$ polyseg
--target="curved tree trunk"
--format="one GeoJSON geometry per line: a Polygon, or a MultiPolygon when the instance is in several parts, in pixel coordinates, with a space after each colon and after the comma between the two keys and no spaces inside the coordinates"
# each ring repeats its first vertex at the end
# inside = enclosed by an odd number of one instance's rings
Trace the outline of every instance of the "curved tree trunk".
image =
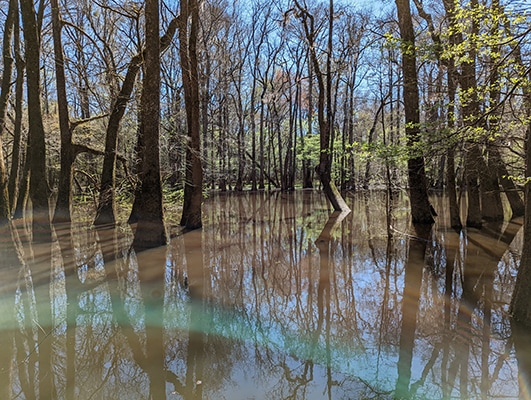
{"type": "Polygon", "coordinates": [[[318,57],[315,50],[315,41],[316,33],[314,23],[314,17],[297,1],[294,2],[299,11],[309,49],[311,61],[318,84],[318,122],[320,134],[320,150],[319,163],[315,169],[318,174],[323,187],[323,191],[330,202],[335,211],[349,212],[350,210],[331,178],[332,160],[331,137],[332,106],[331,92],[332,90],[331,71],[333,24],[333,0],[330,0],[330,9],[327,64],[326,71],[326,85],[325,82],[325,75],[322,71],[320,66],[318,57]]]}

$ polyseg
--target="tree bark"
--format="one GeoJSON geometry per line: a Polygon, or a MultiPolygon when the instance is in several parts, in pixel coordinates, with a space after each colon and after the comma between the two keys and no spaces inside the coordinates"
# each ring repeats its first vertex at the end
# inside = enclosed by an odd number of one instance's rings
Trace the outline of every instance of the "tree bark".
{"type": "Polygon", "coordinates": [[[53,222],[71,222],[71,201],[72,195],[71,190],[73,175],[73,165],[76,155],[72,145],[72,130],[70,124],[65,75],[64,59],[61,36],[61,25],[58,0],[51,0],[52,18],[53,43],[55,60],[55,69],[57,98],[61,144],[60,157],[60,173],[57,197],[53,222]]]}
{"type": "Polygon", "coordinates": [[[331,71],[333,24],[333,0],[330,0],[329,7],[329,22],[328,51],[326,71],[326,84],[325,78],[320,66],[318,57],[315,48],[315,34],[314,17],[297,1],[294,2],[299,11],[310,53],[310,56],[318,86],[318,122],[320,134],[320,150],[319,163],[316,170],[323,186],[323,191],[330,202],[335,211],[350,211],[350,210],[331,178],[332,160],[332,151],[330,143],[331,138],[332,108],[332,102],[331,95],[332,83],[331,71]]]}
{"type": "MultiPolygon", "coordinates": [[[[117,143],[120,124],[135,84],[136,78],[145,56],[141,51],[131,59],[126,75],[119,93],[114,102],[107,126],[106,134],[104,158],[100,186],[98,206],[96,217],[94,223],[96,225],[115,224],[115,196],[114,192],[117,154],[117,143]]],[[[160,39],[160,51],[163,52],[169,45],[177,28],[177,19],[173,19],[168,26],[167,30],[164,35],[160,39]]],[[[129,222],[136,222],[136,219],[129,222]]]]}
{"type": "MultiPolygon", "coordinates": [[[[523,246],[521,258],[511,302],[511,311],[513,319],[531,328],[531,196],[531,183],[528,179],[524,186],[525,211],[524,218],[523,246]]],[[[525,141],[526,145],[525,160],[526,164],[525,171],[525,177],[531,177],[531,124],[528,123],[525,141]]]]}
{"type": "MultiPolygon", "coordinates": [[[[19,181],[21,164],[22,132],[22,124],[23,112],[22,108],[24,87],[24,75],[25,65],[21,55],[20,28],[20,19],[16,17],[15,21],[14,44],[14,48],[16,71],[15,96],[15,115],[13,131],[13,143],[11,165],[8,184],[9,202],[12,214],[15,210],[15,206],[18,200],[20,182],[19,181]]],[[[16,12],[18,16],[18,1],[16,12]]]]}
{"type": "Polygon", "coordinates": [[[159,152],[160,106],[160,92],[161,80],[160,75],[159,0],[147,0],[145,7],[145,17],[146,47],[144,53],[145,72],[143,82],[141,101],[141,118],[140,133],[144,142],[140,156],[143,161],[140,176],[140,191],[136,193],[140,196],[139,206],[137,210],[138,222],[134,237],[133,245],[136,250],[155,247],[165,244],[167,239],[164,222],[159,152]]]}
{"type": "Polygon", "coordinates": [[[412,20],[409,0],[396,0],[398,14],[402,53],[402,65],[404,85],[403,94],[405,117],[406,124],[405,128],[407,141],[410,153],[408,159],[408,175],[412,223],[430,224],[434,222],[431,205],[429,201],[424,161],[423,156],[419,154],[420,150],[418,146],[420,142],[420,125],[418,80],[416,66],[415,37],[412,20]]]}
{"type": "Polygon", "coordinates": [[[28,154],[30,165],[30,183],[29,192],[33,210],[33,240],[47,240],[50,236],[50,217],[48,200],[49,190],[46,174],[46,155],[45,136],[41,106],[40,61],[40,42],[35,11],[31,0],[21,0],[21,9],[24,28],[25,55],[26,59],[27,91],[29,127],[29,145],[28,154]]]}
{"type": "Polygon", "coordinates": [[[7,105],[11,90],[11,81],[14,61],[11,55],[11,48],[16,16],[18,19],[17,0],[10,0],[4,27],[3,47],[2,51],[4,68],[2,78],[0,90],[0,225],[6,224],[10,217],[10,211],[8,187],[8,179],[6,167],[4,159],[3,148],[3,137],[5,126],[5,121],[7,113],[7,105]]]}
{"type": "Polygon", "coordinates": [[[187,131],[189,142],[187,146],[186,157],[187,166],[182,216],[180,224],[187,229],[197,229],[202,227],[202,190],[203,172],[201,158],[200,127],[199,121],[200,107],[197,50],[197,39],[199,24],[199,8],[196,0],[181,0],[181,13],[179,17],[179,30],[180,54],[187,121],[187,131]],[[191,17],[190,31],[188,29],[188,22],[191,17]]]}

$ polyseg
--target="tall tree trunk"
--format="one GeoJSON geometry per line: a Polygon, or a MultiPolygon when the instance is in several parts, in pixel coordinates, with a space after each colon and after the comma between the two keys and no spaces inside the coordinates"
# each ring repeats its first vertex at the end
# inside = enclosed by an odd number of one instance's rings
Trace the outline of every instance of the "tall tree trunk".
{"type": "MultiPolygon", "coordinates": [[[[104,158],[99,193],[99,198],[96,217],[94,223],[96,225],[115,224],[115,196],[114,192],[117,156],[118,134],[120,124],[135,84],[136,78],[139,70],[145,57],[144,52],[139,52],[131,60],[119,93],[114,102],[107,126],[105,144],[104,158]]],[[[160,51],[163,52],[169,45],[177,28],[177,17],[170,22],[164,35],[160,39],[160,51]]],[[[132,218],[130,217],[129,222],[136,222],[136,217],[132,218]]]]}
{"type": "MultiPolygon", "coordinates": [[[[447,151],[446,175],[448,199],[449,199],[450,219],[450,224],[453,229],[461,230],[462,226],[460,215],[460,209],[457,198],[455,162],[455,146],[450,146],[447,151]]],[[[453,60],[449,60],[447,68],[448,93],[449,101],[449,105],[447,111],[447,124],[453,135],[453,131],[455,128],[455,106],[457,83],[456,69],[453,60]]],[[[452,43],[455,42],[455,33],[450,39],[452,43]]]]}
{"type": "Polygon", "coordinates": [[[10,211],[8,187],[8,179],[6,167],[4,159],[3,148],[3,137],[7,112],[7,105],[11,90],[11,81],[14,61],[11,55],[11,48],[15,23],[15,18],[18,18],[17,0],[10,0],[4,27],[3,47],[2,51],[4,68],[2,78],[0,90],[0,225],[6,224],[10,217],[10,211]]]}
{"type": "Polygon", "coordinates": [[[319,163],[316,168],[325,194],[335,211],[351,211],[348,207],[331,178],[332,160],[331,137],[333,112],[331,95],[332,91],[331,62],[332,58],[333,16],[334,9],[333,4],[333,0],[330,0],[329,7],[329,33],[328,37],[326,75],[322,72],[316,52],[315,47],[315,41],[316,33],[314,23],[314,17],[297,1],[294,2],[299,11],[309,48],[311,61],[313,66],[318,85],[318,120],[320,135],[320,150],[319,163]]]}
{"type": "MultiPolygon", "coordinates": [[[[15,100],[15,117],[13,131],[13,143],[11,165],[8,184],[9,202],[12,214],[14,211],[20,190],[19,189],[20,182],[19,181],[21,164],[22,132],[22,125],[23,111],[22,107],[24,92],[24,78],[25,64],[21,55],[20,28],[20,19],[16,17],[15,21],[14,44],[14,49],[16,69],[15,100]]],[[[18,14],[18,0],[16,13],[18,14]]]]}
{"type": "Polygon", "coordinates": [[[116,221],[115,212],[115,195],[114,191],[115,185],[118,138],[118,133],[121,121],[133,90],[137,75],[143,60],[142,54],[140,53],[131,58],[130,63],[119,93],[114,102],[107,126],[106,132],[104,156],[99,193],[99,197],[96,215],[94,225],[114,225],[116,221]]]}
{"type": "Polygon", "coordinates": [[[416,67],[415,36],[413,27],[409,0],[395,0],[398,13],[399,27],[402,44],[402,65],[404,85],[403,95],[406,127],[405,127],[407,142],[410,153],[408,159],[408,175],[412,221],[414,223],[430,224],[434,222],[431,205],[429,201],[424,161],[423,157],[419,152],[418,146],[420,142],[420,125],[418,80],[416,67]]]}
{"type": "Polygon", "coordinates": [[[136,192],[140,197],[139,206],[137,210],[138,223],[135,232],[133,246],[137,249],[151,248],[166,244],[167,240],[164,221],[159,153],[160,105],[160,94],[161,80],[160,75],[159,0],[147,0],[145,7],[145,24],[146,46],[144,54],[145,71],[143,81],[141,100],[141,114],[140,135],[142,136],[144,145],[141,150],[142,168],[140,172],[140,190],[136,192]]]}
{"type": "Polygon", "coordinates": [[[73,165],[76,155],[72,143],[72,131],[70,123],[66,86],[64,59],[61,36],[61,25],[58,0],[51,0],[52,16],[53,45],[54,49],[57,98],[61,144],[60,155],[60,173],[56,205],[53,220],[54,222],[71,221],[71,201],[72,195],[71,190],[73,175],[73,165]]]}
{"type": "Polygon", "coordinates": [[[187,166],[184,193],[184,200],[182,216],[180,224],[188,229],[196,229],[202,227],[202,190],[203,174],[201,158],[201,150],[199,116],[200,111],[197,48],[197,39],[199,24],[199,9],[197,0],[181,0],[181,13],[179,17],[179,31],[180,53],[187,120],[187,129],[189,141],[187,145],[186,158],[187,166]],[[188,21],[191,16],[190,32],[188,30],[188,21]]]}
{"type": "MultiPolygon", "coordinates": [[[[511,302],[511,311],[513,319],[531,328],[531,183],[528,179],[524,186],[525,213],[524,218],[523,246],[521,258],[511,302]]],[[[528,123],[525,140],[525,176],[531,176],[531,123],[528,123]]],[[[526,97],[527,106],[531,108],[531,99],[529,95],[526,97]]]]}
{"type": "Polygon", "coordinates": [[[27,92],[29,127],[29,145],[28,156],[30,164],[30,186],[29,191],[33,209],[33,230],[34,240],[47,240],[50,236],[50,219],[48,199],[49,191],[46,174],[46,155],[45,136],[41,106],[40,61],[40,42],[35,11],[32,0],[21,0],[21,9],[24,28],[25,55],[26,59],[27,92]]]}
{"type": "MultiPolygon", "coordinates": [[[[314,77],[312,63],[310,60],[308,63],[308,91],[307,96],[308,102],[307,125],[307,135],[309,136],[313,134],[313,119],[314,113],[313,106],[314,108],[313,97],[313,85],[314,77]]],[[[309,160],[305,157],[303,160],[303,188],[313,188],[313,169],[311,165],[309,160]]],[[[308,57],[309,61],[311,58],[309,54],[311,49],[308,49],[308,57]]]]}

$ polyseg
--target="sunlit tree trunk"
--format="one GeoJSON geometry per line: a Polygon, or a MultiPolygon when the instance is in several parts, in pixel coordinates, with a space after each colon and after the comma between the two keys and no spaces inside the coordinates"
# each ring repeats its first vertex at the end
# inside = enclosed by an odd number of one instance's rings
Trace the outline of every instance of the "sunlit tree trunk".
{"type": "MultiPolygon", "coordinates": [[[[15,18],[14,49],[16,69],[15,98],[14,108],[15,116],[13,130],[13,143],[11,165],[8,184],[9,202],[12,214],[14,212],[19,193],[19,181],[21,164],[22,132],[22,128],[23,108],[22,110],[24,91],[24,75],[25,65],[21,55],[20,28],[20,18],[15,18]]],[[[18,2],[16,2],[17,6],[17,16],[18,14],[18,2]]]]}
{"type": "MultiPolygon", "coordinates": [[[[114,191],[115,185],[117,154],[119,128],[129,100],[133,91],[136,79],[144,58],[143,51],[133,57],[130,62],[119,93],[114,101],[110,116],[107,124],[104,156],[100,186],[98,206],[94,224],[97,225],[115,224],[115,195],[114,191]]],[[[164,51],[169,45],[173,37],[177,27],[177,19],[173,19],[170,23],[164,35],[160,39],[160,51],[164,51]]],[[[134,216],[129,218],[129,222],[136,222],[138,217],[134,216]]]]}
{"type": "Polygon", "coordinates": [[[8,100],[11,92],[11,83],[13,68],[13,58],[11,55],[11,50],[13,35],[15,24],[15,18],[18,18],[17,0],[10,0],[4,27],[3,47],[2,51],[3,59],[3,71],[0,92],[0,225],[6,223],[10,216],[10,210],[8,188],[8,179],[2,146],[6,120],[8,100]]]}
{"type": "MultiPolygon", "coordinates": [[[[313,106],[314,108],[313,97],[313,83],[314,77],[312,63],[310,60],[308,63],[308,88],[307,99],[308,103],[307,120],[307,134],[308,136],[313,134],[313,121],[314,113],[313,106]]],[[[313,188],[313,169],[310,164],[310,161],[305,157],[303,160],[302,175],[303,173],[303,188],[313,188]]],[[[308,59],[310,59],[310,49],[308,49],[308,59]]]]}
{"type": "MultiPolygon", "coordinates": [[[[524,197],[525,207],[523,237],[523,246],[521,258],[511,302],[511,312],[514,320],[531,328],[531,182],[529,178],[531,175],[531,123],[528,122],[525,138],[525,175],[527,178],[524,187],[524,197]]],[[[531,94],[526,92],[526,107],[527,111],[531,110],[531,94]]],[[[531,80],[531,73],[527,78],[531,80]]]]}
{"type": "Polygon", "coordinates": [[[40,61],[40,42],[35,11],[31,0],[21,0],[21,9],[24,28],[25,55],[26,59],[27,92],[29,127],[29,147],[28,156],[30,164],[30,185],[29,190],[33,211],[33,232],[35,240],[46,240],[50,234],[50,220],[48,200],[49,190],[46,174],[46,155],[45,136],[41,106],[40,61]]]}
{"type": "Polygon", "coordinates": [[[142,58],[141,54],[137,54],[131,60],[120,91],[114,102],[108,122],[106,131],[104,157],[100,184],[98,205],[94,225],[100,225],[115,224],[116,220],[115,213],[115,195],[114,191],[115,187],[116,170],[118,139],[118,135],[120,124],[132,92],[134,88],[135,81],[142,62],[142,58]]]}
{"type": "Polygon", "coordinates": [[[420,123],[419,104],[418,81],[416,65],[415,42],[415,37],[412,20],[409,0],[396,0],[401,40],[402,56],[402,66],[404,86],[403,94],[405,118],[406,123],[405,130],[410,153],[408,159],[408,175],[412,223],[423,223],[430,224],[434,222],[431,205],[428,196],[424,159],[418,147],[420,140],[420,123]]]}
{"type": "Polygon", "coordinates": [[[335,211],[350,211],[350,210],[333,182],[331,177],[332,163],[331,134],[333,127],[331,126],[333,114],[331,93],[332,93],[331,61],[332,57],[333,15],[334,9],[333,4],[333,0],[330,0],[329,7],[329,30],[327,50],[328,54],[327,57],[326,73],[323,73],[320,66],[318,56],[315,49],[315,41],[316,33],[314,23],[314,17],[297,1],[294,2],[299,11],[310,52],[310,56],[313,66],[318,85],[318,120],[320,135],[320,150],[319,163],[316,169],[322,184],[324,193],[335,211]]]}
{"type": "Polygon", "coordinates": [[[140,134],[143,139],[143,146],[141,150],[142,168],[139,175],[140,190],[136,194],[139,198],[137,212],[138,222],[135,232],[133,244],[135,249],[156,247],[165,244],[167,239],[164,222],[159,152],[160,106],[160,91],[161,79],[159,27],[159,0],[147,0],[145,7],[145,25],[146,45],[144,53],[145,72],[144,72],[140,107],[141,109],[140,134]]]}
{"type": "Polygon", "coordinates": [[[184,200],[182,216],[180,224],[188,229],[196,229],[202,227],[202,192],[203,174],[201,158],[200,130],[199,119],[200,110],[197,49],[197,37],[199,25],[199,8],[197,0],[181,0],[181,13],[179,17],[179,37],[180,53],[187,120],[187,129],[189,141],[187,145],[186,160],[187,165],[184,192],[184,200]],[[188,29],[190,17],[191,18],[190,29],[188,29]]]}
{"type": "Polygon", "coordinates": [[[76,156],[72,144],[72,130],[70,124],[68,102],[67,98],[64,59],[61,36],[61,25],[58,0],[51,0],[53,42],[55,61],[55,69],[57,100],[59,118],[60,138],[61,142],[60,159],[60,173],[57,197],[54,216],[53,218],[54,222],[67,221],[71,221],[71,190],[73,175],[73,164],[76,156]]]}

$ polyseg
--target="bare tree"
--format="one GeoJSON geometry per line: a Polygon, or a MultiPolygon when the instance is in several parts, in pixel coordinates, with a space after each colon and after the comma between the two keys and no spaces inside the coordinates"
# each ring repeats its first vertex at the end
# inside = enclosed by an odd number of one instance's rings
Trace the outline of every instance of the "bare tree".
{"type": "Polygon", "coordinates": [[[316,33],[314,17],[299,1],[295,0],[294,2],[298,15],[301,20],[310,54],[310,58],[318,85],[318,120],[320,136],[320,150],[319,163],[316,169],[322,184],[324,193],[336,211],[351,211],[348,207],[331,178],[332,159],[331,138],[333,110],[332,97],[332,80],[331,67],[333,36],[333,25],[334,13],[333,0],[330,0],[329,7],[329,27],[326,60],[326,69],[323,73],[316,47],[316,33]]]}

